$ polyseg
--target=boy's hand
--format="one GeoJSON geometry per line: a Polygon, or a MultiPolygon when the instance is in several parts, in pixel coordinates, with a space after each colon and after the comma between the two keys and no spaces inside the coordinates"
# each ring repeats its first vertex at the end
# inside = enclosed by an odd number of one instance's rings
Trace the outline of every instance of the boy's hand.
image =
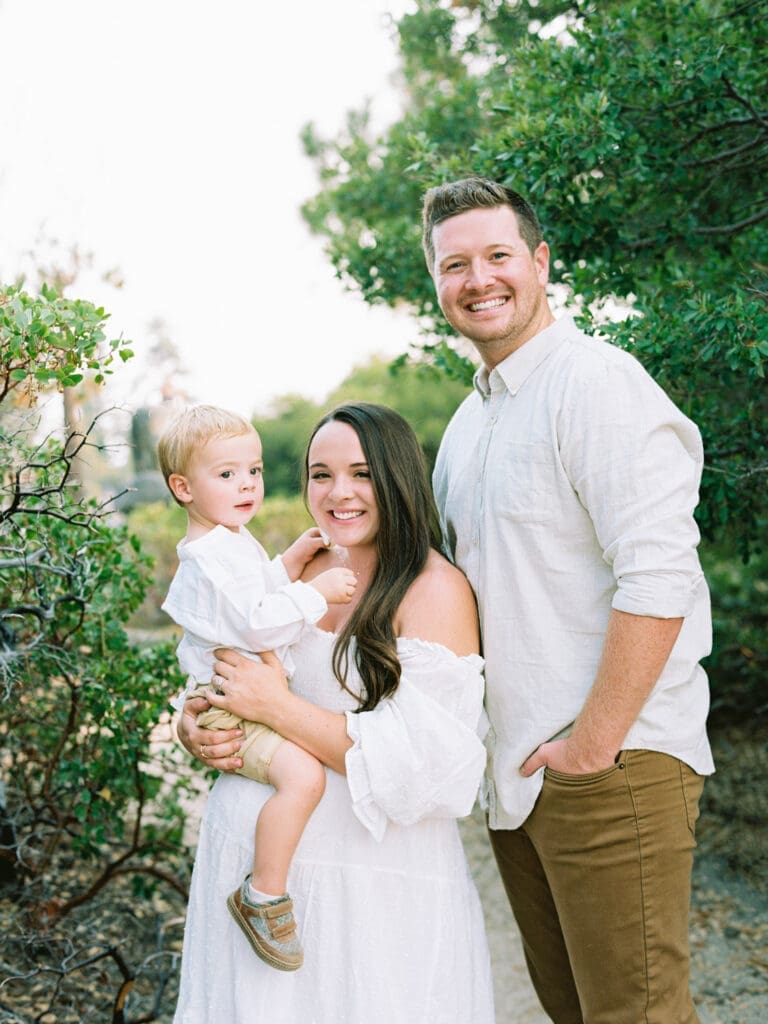
{"type": "Polygon", "coordinates": [[[340,567],[328,570],[318,575],[310,581],[309,585],[315,588],[325,599],[328,604],[345,604],[350,602],[355,591],[358,582],[354,572],[349,569],[340,567]]]}
{"type": "Polygon", "coordinates": [[[281,556],[286,571],[292,582],[299,579],[307,563],[311,561],[318,551],[326,549],[328,545],[321,532],[316,526],[307,530],[294,541],[281,556]]]}

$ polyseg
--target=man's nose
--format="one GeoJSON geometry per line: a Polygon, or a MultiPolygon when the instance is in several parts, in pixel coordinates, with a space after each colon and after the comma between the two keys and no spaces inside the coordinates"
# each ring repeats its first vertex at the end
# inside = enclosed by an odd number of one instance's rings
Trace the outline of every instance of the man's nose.
{"type": "Polygon", "coordinates": [[[484,261],[476,260],[468,264],[465,280],[466,287],[472,290],[482,290],[486,288],[493,278],[492,268],[484,261]]]}

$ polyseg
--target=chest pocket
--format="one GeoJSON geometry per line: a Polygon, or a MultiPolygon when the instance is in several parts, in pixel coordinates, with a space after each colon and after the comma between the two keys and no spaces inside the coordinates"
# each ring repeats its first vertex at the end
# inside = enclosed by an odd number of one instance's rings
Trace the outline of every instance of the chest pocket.
{"type": "Polygon", "coordinates": [[[553,521],[557,514],[556,499],[558,487],[558,476],[555,452],[549,444],[508,442],[504,446],[503,457],[493,462],[488,478],[489,507],[504,519],[525,523],[548,523],[553,521]]]}

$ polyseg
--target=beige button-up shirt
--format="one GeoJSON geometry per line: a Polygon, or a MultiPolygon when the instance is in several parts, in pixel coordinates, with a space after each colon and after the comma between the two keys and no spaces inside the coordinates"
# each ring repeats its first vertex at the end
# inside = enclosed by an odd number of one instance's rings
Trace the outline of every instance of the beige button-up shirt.
{"type": "Polygon", "coordinates": [[[527,780],[518,773],[522,763],[539,744],[567,731],[580,710],[595,678],[611,607],[636,615],[686,619],[673,651],[653,691],[622,746],[660,751],[677,757],[703,775],[715,770],[704,726],[709,706],[707,677],[698,662],[710,651],[711,627],[708,591],[697,556],[699,533],[693,518],[703,461],[700,434],[631,355],[579,331],[570,317],[564,317],[519,348],[490,373],[484,368],[476,374],[474,392],[462,403],[445,432],[433,478],[446,549],[468,578],[478,598],[486,671],[486,707],[490,719],[487,797],[492,828],[517,828],[530,813],[543,782],[543,769],[527,780]]]}

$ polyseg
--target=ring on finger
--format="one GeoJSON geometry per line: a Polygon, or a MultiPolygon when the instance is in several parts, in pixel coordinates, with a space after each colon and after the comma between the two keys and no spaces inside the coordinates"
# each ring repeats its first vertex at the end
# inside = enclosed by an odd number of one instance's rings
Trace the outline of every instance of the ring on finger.
{"type": "Polygon", "coordinates": [[[207,747],[208,746],[204,744],[202,745],[201,746],[201,757],[204,759],[208,759],[207,747]]]}

